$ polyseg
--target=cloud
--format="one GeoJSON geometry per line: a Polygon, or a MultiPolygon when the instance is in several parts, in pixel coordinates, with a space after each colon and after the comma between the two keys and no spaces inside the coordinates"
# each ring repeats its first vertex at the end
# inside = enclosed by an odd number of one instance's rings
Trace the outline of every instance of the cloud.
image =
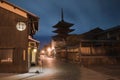
{"type": "MultiPolygon", "coordinates": [[[[11,2],[23,8],[24,9],[29,11],[39,16],[40,18],[40,30],[37,32],[36,36],[40,36],[42,38],[41,36],[45,36],[46,37],[55,35],[51,32],[54,30],[52,26],[58,23],[61,19],[61,8],[65,9],[64,10],[64,17],[65,21],[75,24],[73,27],[75,29],[74,33],[79,34],[87,31],[93,28],[100,26],[102,28],[106,28],[115,26],[120,24],[120,5],[120,0],[61,0],[63,1],[57,0],[8,0],[11,2]]],[[[48,42],[48,39],[44,39],[47,40],[48,42]]]]}

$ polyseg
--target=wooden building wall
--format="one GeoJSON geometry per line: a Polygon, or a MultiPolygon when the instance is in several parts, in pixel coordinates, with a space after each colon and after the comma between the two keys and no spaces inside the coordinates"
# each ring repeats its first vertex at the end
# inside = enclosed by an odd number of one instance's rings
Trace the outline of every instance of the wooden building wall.
{"type": "MultiPolygon", "coordinates": [[[[120,64],[120,41],[118,40],[110,40],[112,41],[108,40],[95,40],[97,41],[88,40],[84,41],[86,40],[82,41],[81,40],[80,45],[79,47],[75,47],[68,49],[68,57],[69,61],[76,62],[74,63],[79,63],[85,65],[89,65],[98,64],[102,65],[100,64],[120,64]]],[[[65,51],[61,53],[61,57],[63,58],[67,58],[65,56],[65,51]]]]}
{"type": "Polygon", "coordinates": [[[27,52],[28,46],[28,27],[23,31],[19,31],[16,29],[16,25],[18,21],[25,21],[26,23],[27,19],[28,18],[25,18],[15,13],[9,11],[0,7],[0,52],[3,52],[1,51],[11,49],[12,51],[12,58],[13,56],[12,62],[4,63],[3,64],[0,60],[0,72],[27,72],[28,70],[27,52]]]}
{"type": "Polygon", "coordinates": [[[109,41],[111,40],[107,40],[101,41],[100,40],[95,42],[90,41],[89,43],[87,41],[85,44],[85,41],[83,46],[81,41],[80,51],[80,55],[82,56],[80,56],[82,64],[119,64],[120,62],[120,41],[113,40],[109,41]],[[84,45],[86,44],[87,46],[84,45]],[[87,45],[89,44],[89,46],[87,45]]]}

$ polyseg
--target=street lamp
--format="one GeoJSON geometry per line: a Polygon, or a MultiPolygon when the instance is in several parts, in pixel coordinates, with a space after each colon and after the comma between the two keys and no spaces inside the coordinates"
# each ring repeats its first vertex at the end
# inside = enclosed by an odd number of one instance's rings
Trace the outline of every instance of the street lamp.
{"type": "Polygon", "coordinates": [[[36,53],[37,51],[36,47],[34,50],[33,48],[33,52],[36,53]]]}
{"type": "Polygon", "coordinates": [[[51,48],[48,48],[47,51],[50,52],[51,50],[51,48]]]}
{"type": "Polygon", "coordinates": [[[42,50],[41,53],[44,54],[45,52],[46,51],[42,50]]]}
{"type": "Polygon", "coordinates": [[[51,54],[51,48],[49,48],[51,47],[47,48],[48,54],[49,57],[51,54]]]}

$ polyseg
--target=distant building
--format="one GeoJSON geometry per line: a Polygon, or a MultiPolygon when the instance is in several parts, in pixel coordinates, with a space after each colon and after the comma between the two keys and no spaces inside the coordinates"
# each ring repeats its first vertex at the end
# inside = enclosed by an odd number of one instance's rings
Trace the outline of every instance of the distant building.
{"type": "Polygon", "coordinates": [[[94,36],[95,39],[100,40],[120,40],[120,25],[113,27],[103,31],[99,33],[95,33],[97,34],[94,36]]]}
{"type": "Polygon", "coordinates": [[[79,38],[82,40],[93,40],[95,35],[100,33],[104,31],[104,30],[98,27],[96,28],[95,28],[87,32],[80,34],[79,33],[79,38]]]}
{"type": "Polygon", "coordinates": [[[36,58],[37,53],[39,46],[39,41],[36,40],[31,37],[36,33],[36,32],[38,29],[38,24],[39,18],[35,15],[10,3],[4,0],[0,0],[0,20],[1,18],[0,25],[0,72],[14,72],[19,73],[24,72],[28,72],[30,67],[32,63],[36,64],[37,63],[35,58],[36,58]]]}
{"type": "Polygon", "coordinates": [[[67,44],[63,44],[65,43],[63,42],[65,41],[57,42],[53,42],[55,47],[56,46],[57,46],[56,48],[55,49],[60,53],[55,53],[60,55],[58,56],[62,58],[66,56],[64,55],[65,51],[65,48],[61,48],[60,47],[59,46],[66,47],[66,45],[67,45],[68,58],[69,60],[74,62],[75,61],[79,62],[79,63],[87,65],[88,64],[115,64],[120,62],[120,53],[119,55],[120,51],[120,26],[115,26],[117,27],[110,28],[106,30],[104,30],[100,28],[96,28],[84,33],[77,35],[73,35],[73,34],[69,36],[68,36],[67,40],[67,44]],[[57,47],[60,49],[58,51],[57,48],[57,47]]]}
{"type": "Polygon", "coordinates": [[[83,36],[85,37],[81,39],[80,37],[80,45],[79,49],[80,57],[81,57],[80,59],[83,64],[100,64],[100,63],[104,64],[102,63],[106,64],[106,63],[110,64],[114,64],[119,63],[120,59],[120,53],[119,55],[120,51],[120,26],[116,26],[112,28],[110,28],[106,30],[97,31],[98,29],[97,30],[95,29],[83,34],[82,34],[79,36],[83,36]],[[95,30],[95,33],[91,32],[92,31],[94,31],[95,30]]]}

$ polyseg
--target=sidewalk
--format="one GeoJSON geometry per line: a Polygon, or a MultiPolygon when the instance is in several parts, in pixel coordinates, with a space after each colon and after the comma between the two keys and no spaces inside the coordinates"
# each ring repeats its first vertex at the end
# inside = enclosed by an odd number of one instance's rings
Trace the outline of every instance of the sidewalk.
{"type": "Polygon", "coordinates": [[[26,79],[34,76],[38,74],[36,73],[35,72],[40,68],[36,67],[34,67],[30,69],[30,72],[26,73],[19,74],[15,73],[0,73],[0,80],[25,80],[26,79]]]}

